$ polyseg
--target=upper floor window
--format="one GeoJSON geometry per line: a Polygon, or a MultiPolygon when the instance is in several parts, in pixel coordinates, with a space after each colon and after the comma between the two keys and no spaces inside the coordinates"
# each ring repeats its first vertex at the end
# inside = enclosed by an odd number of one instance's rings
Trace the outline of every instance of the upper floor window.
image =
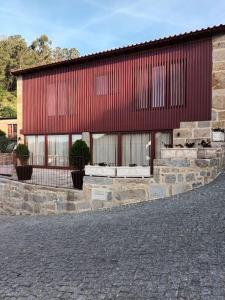
{"type": "Polygon", "coordinates": [[[151,80],[150,71],[148,66],[145,66],[136,70],[135,71],[135,108],[139,110],[149,108],[150,104],[150,84],[151,80]]]}
{"type": "Polygon", "coordinates": [[[186,60],[182,60],[177,62],[172,62],[170,65],[170,105],[173,106],[181,106],[185,105],[186,91],[186,60]]]}
{"type": "Polygon", "coordinates": [[[108,76],[106,75],[101,75],[96,77],[96,95],[107,95],[109,92],[109,87],[108,76]]]}
{"type": "Polygon", "coordinates": [[[164,65],[160,65],[158,66],[154,66],[152,69],[152,107],[156,108],[157,107],[163,107],[165,106],[166,92],[166,66],[164,65]]]}
{"type": "Polygon", "coordinates": [[[139,110],[153,108],[162,108],[170,106],[177,107],[185,105],[186,97],[186,60],[183,59],[178,61],[152,66],[142,66],[135,70],[134,77],[135,99],[135,109],[139,110]]]}
{"type": "Polygon", "coordinates": [[[69,96],[68,92],[69,88],[69,83],[67,82],[57,82],[55,83],[49,83],[47,86],[47,115],[49,116],[53,116],[60,115],[58,116],[68,115],[69,113],[69,96]]]}

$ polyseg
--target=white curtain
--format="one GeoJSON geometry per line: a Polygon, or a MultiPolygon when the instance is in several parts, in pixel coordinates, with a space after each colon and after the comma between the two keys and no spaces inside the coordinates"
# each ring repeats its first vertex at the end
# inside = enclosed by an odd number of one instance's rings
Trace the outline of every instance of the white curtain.
{"type": "Polygon", "coordinates": [[[32,135],[34,136],[27,136],[26,139],[28,148],[30,152],[30,164],[35,165],[40,165],[40,166],[44,165],[45,161],[45,137],[40,135],[35,135],[37,136],[32,135]]]}
{"type": "Polygon", "coordinates": [[[51,166],[63,166],[65,167],[69,165],[69,136],[67,135],[49,135],[48,138],[48,165],[51,166]]]}
{"type": "Polygon", "coordinates": [[[161,148],[165,148],[165,144],[171,144],[171,137],[170,133],[157,132],[156,135],[156,158],[161,158],[161,148]]]}
{"type": "Polygon", "coordinates": [[[94,134],[92,135],[93,141],[93,164],[105,163],[108,165],[113,166],[117,165],[118,142],[118,140],[117,135],[98,134],[94,134]]]}
{"type": "Polygon", "coordinates": [[[162,65],[160,66],[156,66],[152,68],[152,107],[164,107],[165,105],[166,85],[166,67],[162,65]]]}
{"type": "Polygon", "coordinates": [[[122,163],[125,167],[131,164],[135,164],[138,166],[145,166],[149,165],[150,156],[151,150],[150,152],[151,142],[150,134],[126,134],[122,136],[122,163]]]}
{"type": "Polygon", "coordinates": [[[76,142],[78,140],[82,139],[82,134],[73,134],[72,137],[72,144],[76,142]]]}

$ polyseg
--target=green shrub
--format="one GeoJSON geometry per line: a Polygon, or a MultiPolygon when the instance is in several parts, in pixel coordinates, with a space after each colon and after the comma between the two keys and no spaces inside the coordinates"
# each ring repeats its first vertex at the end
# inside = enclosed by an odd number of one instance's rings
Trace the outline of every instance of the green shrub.
{"type": "Polygon", "coordinates": [[[90,161],[91,156],[90,153],[89,148],[84,140],[77,140],[72,146],[70,152],[70,164],[75,167],[81,170],[82,169],[83,169],[85,165],[87,165],[90,161]]]}
{"type": "Polygon", "coordinates": [[[28,160],[30,156],[30,153],[28,148],[27,145],[23,144],[18,144],[18,145],[15,150],[17,158],[21,160],[19,161],[24,161],[24,162],[28,160]]]}
{"type": "Polygon", "coordinates": [[[5,138],[6,137],[6,133],[0,129],[0,138],[5,138]]]}

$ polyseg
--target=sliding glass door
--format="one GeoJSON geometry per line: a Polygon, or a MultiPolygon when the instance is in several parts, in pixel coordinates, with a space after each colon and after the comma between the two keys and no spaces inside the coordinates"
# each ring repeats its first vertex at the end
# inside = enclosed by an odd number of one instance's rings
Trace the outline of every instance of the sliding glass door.
{"type": "Polygon", "coordinates": [[[29,136],[26,136],[26,141],[28,148],[30,152],[30,161],[29,163],[33,165],[42,166],[45,164],[45,136],[43,135],[33,135],[29,136]]]}
{"type": "Polygon", "coordinates": [[[68,167],[69,165],[69,136],[67,135],[49,135],[48,138],[48,166],[53,166],[68,167]]]}
{"type": "Polygon", "coordinates": [[[93,143],[93,164],[105,164],[111,166],[115,166],[117,165],[118,155],[118,136],[115,134],[94,134],[92,135],[93,143]]]}
{"type": "Polygon", "coordinates": [[[150,133],[144,133],[142,134],[123,134],[122,137],[122,165],[125,166],[135,166],[133,165],[142,166],[148,166],[150,162],[151,144],[151,137],[150,133]]]}

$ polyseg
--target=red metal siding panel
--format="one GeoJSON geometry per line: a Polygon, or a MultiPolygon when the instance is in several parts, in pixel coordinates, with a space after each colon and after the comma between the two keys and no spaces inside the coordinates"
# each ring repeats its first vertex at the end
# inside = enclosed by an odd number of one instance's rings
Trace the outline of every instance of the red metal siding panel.
{"type": "MultiPolygon", "coordinates": [[[[87,131],[93,132],[136,131],[158,130],[175,128],[179,126],[180,121],[207,120],[211,118],[210,110],[211,106],[211,86],[212,42],[210,38],[204,40],[194,41],[165,48],[146,51],[135,54],[102,60],[80,66],[66,66],[51,70],[28,74],[23,76],[23,134],[73,133],[87,131]],[[171,85],[177,91],[177,81],[171,83],[170,73],[173,64],[186,71],[186,87],[182,86],[180,88],[185,89],[186,97],[186,104],[172,106],[171,99],[171,85]],[[152,79],[154,67],[159,69],[154,73],[167,71],[165,82],[161,81],[155,88],[158,94],[166,92],[165,105],[159,105],[153,106],[153,92],[152,79]],[[51,84],[58,85],[55,92],[57,96],[56,115],[48,115],[49,107],[47,100],[48,89],[51,84]],[[138,102],[136,100],[138,90],[136,78],[138,71],[149,86],[141,91],[143,101],[142,105],[148,105],[143,109],[137,109],[138,102]],[[96,76],[106,76],[103,81],[105,86],[101,87],[105,92],[98,96],[96,92],[96,76]]],[[[158,101],[162,101],[163,97],[158,96],[158,101]]]]}

